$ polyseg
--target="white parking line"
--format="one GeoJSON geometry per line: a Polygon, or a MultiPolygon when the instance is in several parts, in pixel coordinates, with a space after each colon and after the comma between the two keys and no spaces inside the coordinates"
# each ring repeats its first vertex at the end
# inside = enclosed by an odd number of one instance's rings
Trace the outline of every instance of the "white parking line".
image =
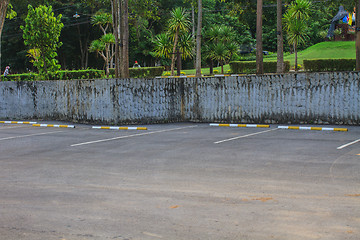
{"type": "Polygon", "coordinates": [[[14,126],[1,126],[0,129],[1,130],[11,129],[16,128],[27,128],[27,126],[21,125],[16,125],[14,126]]]}
{"type": "Polygon", "coordinates": [[[34,136],[44,135],[48,134],[57,133],[64,132],[62,131],[56,131],[54,132],[38,133],[37,134],[23,135],[11,137],[4,138],[0,138],[0,141],[5,140],[13,139],[22,138],[34,136]]]}
{"type": "Polygon", "coordinates": [[[347,144],[341,146],[336,149],[340,150],[347,147],[359,142],[360,142],[360,139],[359,139],[357,140],[356,140],[347,144]]]}
{"type": "Polygon", "coordinates": [[[235,140],[248,137],[260,134],[265,133],[272,131],[279,130],[277,129],[270,129],[272,130],[268,130],[255,133],[245,135],[232,138],[228,139],[215,142],[214,143],[214,144],[218,144],[221,143],[235,140]]]}
{"type": "Polygon", "coordinates": [[[173,131],[184,129],[197,127],[197,125],[193,126],[177,128],[163,130],[151,132],[149,132],[137,134],[122,136],[113,138],[105,139],[98,140],[81,143],[71,145],[71,147],[73,147],[85,145],[97,143],[103,142],[116,140],[121,139],[134,137],[139,136],[148,135],[158,133],[173,131]]]}

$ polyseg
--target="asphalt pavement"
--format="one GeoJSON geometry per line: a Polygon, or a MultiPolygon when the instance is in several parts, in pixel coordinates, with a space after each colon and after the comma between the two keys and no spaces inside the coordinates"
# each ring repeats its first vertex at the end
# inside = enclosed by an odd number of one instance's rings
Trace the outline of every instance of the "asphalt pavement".
{"type": "Polygon", "coordinates": [[[53,122],[40,122],[44,124],[55,124],[63,127],[46,126],[42,127],[29,124],[0,124],[0,240],[91,240],[95,239],[146,240],[158,239],[177,240],[205,239],[210,240],[228,239],[241,240],[305,240],[309,239],[344,240],[360,240],[360,126],[327,126],[323,127],[349,128],[347,132],[306,130],[279,129],[277,124],[268,128],[238,127],[215,127],[208,124],[184,123],[135,126],[145,130],[94,129],[89,125],[75,124],[75,128],[64,128],[67,123],[53,122]]]}

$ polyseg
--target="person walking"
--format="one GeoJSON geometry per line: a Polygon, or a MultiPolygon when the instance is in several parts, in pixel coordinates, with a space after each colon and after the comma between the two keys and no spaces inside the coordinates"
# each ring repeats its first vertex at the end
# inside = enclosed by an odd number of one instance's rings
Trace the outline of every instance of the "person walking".
{"type": "Polygon", "coordinates": [[[7,77],[10,73],[10,68],[8,65],[5,69],[4,73],[4,77],[7,77]]]}

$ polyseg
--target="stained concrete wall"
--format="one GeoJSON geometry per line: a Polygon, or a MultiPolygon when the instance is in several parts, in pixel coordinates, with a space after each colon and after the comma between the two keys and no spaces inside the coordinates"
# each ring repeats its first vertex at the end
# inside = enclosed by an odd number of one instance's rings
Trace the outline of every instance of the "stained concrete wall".
{"type": "Polygon", "coordinates": [[[343,124],[360,124],[360,74],[356,72],[345,72],[341,73],[307,73],[276,75],[205,78],[161,79],[127,79],[60,81],[22,82],[0,82],[0,119],[49,119],[79,122],[96,122],[110,124],[173,122],[177,121],[271,123],[320,123],[343,124]]]}

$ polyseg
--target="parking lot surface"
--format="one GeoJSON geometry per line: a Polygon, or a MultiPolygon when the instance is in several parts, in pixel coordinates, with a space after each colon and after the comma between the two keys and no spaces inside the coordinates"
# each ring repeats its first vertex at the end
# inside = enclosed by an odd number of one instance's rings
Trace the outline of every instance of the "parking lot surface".
{"type": "MultiPolygon", "coordinates": [[[[277,124],[266,128],[215,127],[208,124],[178,123],[141,126],[148,130],[128,130],[94,129],[89,125],[76,124],[75,128],[40,127],[24,124],[0,124],[0,240],[43,240],[118,239],[123,240],[150,239],[187,240],[198,239],[217,240],[221,239],[254,240],[294,240],[315,239],[338,240],[360,240],[360,127],[348,126],[348,132],[279,129],[277,124]]],[[[49,124],[67,125],[65,123],[43,122],[49,124]]]]}

